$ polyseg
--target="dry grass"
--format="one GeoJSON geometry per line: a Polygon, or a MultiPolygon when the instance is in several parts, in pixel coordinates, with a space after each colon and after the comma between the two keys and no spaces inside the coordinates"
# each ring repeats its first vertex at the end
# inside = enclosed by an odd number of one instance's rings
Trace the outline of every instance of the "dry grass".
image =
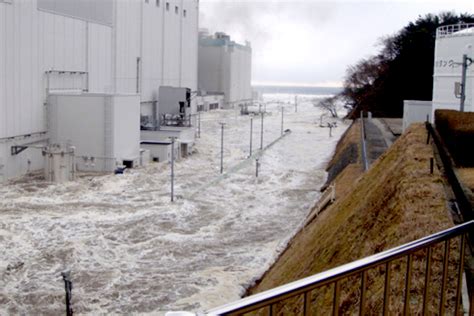
{"type": "Polygon", "coordinates": [[[361,176],[363,173],[361,165],[358,163],[356,164],[350,164],[338,175],[334,181],[336,188],[336,198],[343,197],[347,195],[351,192],[353,186],[361,176]]]}
{"type": "Polygon", "coordinates": [[[333,156],[329,162],[326,169],[330,169],[336,162],[340,160],[343,153],[350,144],[354,144],[358,145],[360,140],[360,122],[357,120],[355,120],[342,136],[337,145],[333,156]]]}
{"type": "MultiPolygon", "coordinates": [[[[433,154],[431,146],[426,144],[426,130],[422,124],[415,124],[384,154],[377,160],[365,175],[360,176],[355,172],[356,166],[351,165],[335,180],[350,186],[350,190],[342,188],[335,203],[326,210],[314,221],[298,234],[276,263],[250,292],[254,293],[269,289],[382,251],[417,239],[452,226],[442,181],[438,169],[431,175],[429,169],[429,161],[433,154]]],[[[380,298],[383,293],[383,280],[385,273],[385,267],[370,270],[368,281],[368,296],[367,306],[370,312],[376,314],[381,311],[380,298]]],[[[424,286],[424,264],[425,253],[421,251],[415,255],[416,262],[414,272],[411,303],[414,313],[420,312],[422,293],[424,286]]],[[[391,266],[393,283],[397,284],[392,288],[390,310],[396,314],[401,310],[403,303],[403,289],[405,262],[401,260],[391,266]]],[[[354,313],[358,307],[360,280],[348,280],[342,285],[341,306],[343,313],[354,313]]],[[[315,307],[322,314],[331,311],[332,288],[313,291],[317,303],[315,307]]],[[[435,250],[433,256],[434,267],[439,270],[443,250],[435,250]]],[[[299,310],[299,306],[294,299],[285,309],[295,315],[299,310]]],[[[439,280],[433,278],[436,283],[429,289],[434,293],[439,293],[439,280]]],[[[457,248],[453,245],[451,251],[454,262],[457,248]]],[[[450,274],[450,281],[454,281],[454,269],[450,274]]],[[[448,298],[452,307],[453,292],[448,298]]]]}
{"type": "Polygon", "coordinates": [[[463,184],[472,191],[474,190],[474,168],[460,168],[456,170],[458,176],[463,184]]]}

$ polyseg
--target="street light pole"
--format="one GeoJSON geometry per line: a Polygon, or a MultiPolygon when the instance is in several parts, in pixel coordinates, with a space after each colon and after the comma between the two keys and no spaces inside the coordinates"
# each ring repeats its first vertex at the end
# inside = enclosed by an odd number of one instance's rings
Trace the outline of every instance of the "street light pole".
{"type": "Polygon", "coordinates": [[[198,138],[202,137],[201,136],[201,113],[199,110],[198,115],[198,138]]]}
{"type": "Polygon", "coordinates": [[[252,149],[253,133],[253,116],[251,116],[250,119],[250,148],[249,153],[250,151],[249,157],[253,156],[252,155],[252,149]]]}
{"type": "Polygon", "coordinates": [[[220,172],[222,175],[223,171],[223,164],[224,142],[224,129],[225,123],[220,123],[221,125],[221,153],[220,168],[220,172]]]}
{"type": "Polygon", "coordinates": [[[461,89],[460,102],[460,111],[464,113],[465,101],[466,97],[465,93],[466,79],[467,68],[471,65],[473,61],[471,58],[467,57],[467,54],[463,54],[462,69],[461,89]]]}
{"type": "Polygon", "coordinates": [[[284,131],[284,108],[282,105],[281,110],[281,135],[283,135],[284,131]]]}
{"type": "Polygon", "coordinates": [[[174,149],[175,139],[176,141],[177,137],[170,137],[171,141],[171,202],[174,202],[174,165],[175,155],[174,149]]]}
{"type": "Polygon", "coordinates": [[[263,148],[263,132],[264,116],[264,112],[261,112],[261,135],[260,146],[260,150],[264,149],[263,148]]]}

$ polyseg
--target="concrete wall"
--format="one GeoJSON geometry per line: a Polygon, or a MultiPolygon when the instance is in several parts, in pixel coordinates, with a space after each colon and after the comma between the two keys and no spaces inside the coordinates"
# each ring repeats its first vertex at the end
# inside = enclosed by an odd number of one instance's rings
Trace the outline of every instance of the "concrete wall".
{"type": "Polygon", "coordinates": [[[404,132],[408,128],[410,124],[417,122],[424,122],[427,120],[432,121],[432,101],[422,101],[408,100],[404,100],[404,105],[403,124],[402,128],[404,132]]]}
{"type": "Polygon", "coordinates": [[[140,150],[140,127],[139,123],[140,113],[140,96],[136,95],[130,96],[113,96],[113,124],[114,156],[119,160],[135,160],[138,158],[140,150]]]}
{"type": "Polygon", "coordinates": [[[117,164],[122,164],[123,160],[139,160],[140,141],[139,122],[139,96],[126,96],[91,94],[82,95],[50,95],[48,102],[50,125],[50,143],[72,145],[76,147],[77,164],[78,170],[113,171],[117,164]],[[87,159],[89,157],[93,158],[94,166],[87,159]]]}

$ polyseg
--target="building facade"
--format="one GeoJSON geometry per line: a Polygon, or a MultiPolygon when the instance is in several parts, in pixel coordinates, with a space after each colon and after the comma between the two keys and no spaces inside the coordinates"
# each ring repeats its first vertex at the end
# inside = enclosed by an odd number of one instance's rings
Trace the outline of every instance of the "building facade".
{"type": "Polygon", "coordinates": [[[250,104],[252,99],[251,76],[252,50],[249,42],[244,45],[239,44],[231,40],[229,36],[223,33],[217,33],[211,36],[205,31],[201,31],[199,37],[198,88],[211,94],[217,92],[224,93],[224,101],[225,107],[232,107],[241,105],[250,104]]]}
{"type": "MultiPolygon", "coordinates": [[[[49,95],[70,93],[74,94],[139,95],[139,108],[158,101],[160,86],[185,87],[195,91],[197,86],[198,14],[199,0],[0,0],[0,181],[27,173],[44,167],[44,158],[38,148],[50,142],[49,128],[51,124],[47,109],[49,95]]],[[[130,105],[130,113],[137,113],[136,102],[130,105]]],[[[88,120],[89,113],[82,113],[78,119],[88,120]]]]}

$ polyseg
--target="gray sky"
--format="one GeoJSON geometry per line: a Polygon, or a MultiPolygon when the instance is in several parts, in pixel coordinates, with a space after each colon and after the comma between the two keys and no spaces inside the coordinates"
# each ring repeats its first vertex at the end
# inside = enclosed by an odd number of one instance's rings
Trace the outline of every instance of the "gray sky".
{"type": "Polygon", "coordinates": [[[453,11],[457,13],[474,13],[474,0],[428,1],[419,0],[395,1],[381,0],[375,1],[337,0],[333,1],[307,0],[280,1],[273,0],[200,0],[200,28],[208,28],[210,32],[223,31],[227,33],[238,42],[251,41],[253,50],[252,80],[255,85],[260,83],[269,84],[322,85],[334,86],[339,85],[343,79],[346,68],[360,59],[374,54],[379,50],[378,42],[383,36],[392,35],[420,15],[445,11],[453,11]]]}

